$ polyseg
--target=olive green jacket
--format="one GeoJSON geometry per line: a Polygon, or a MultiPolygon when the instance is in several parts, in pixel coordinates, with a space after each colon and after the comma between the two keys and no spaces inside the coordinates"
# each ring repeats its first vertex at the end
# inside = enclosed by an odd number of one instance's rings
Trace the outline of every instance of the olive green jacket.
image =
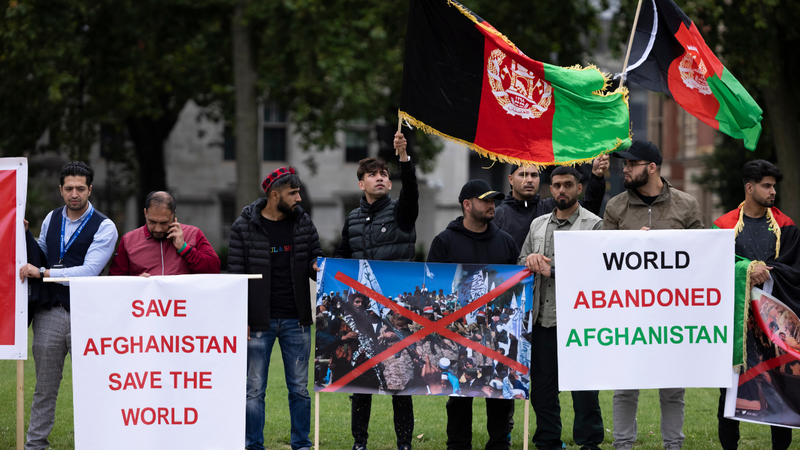
{"type": "Polygon", "coordinates": [[[695,198],[688,194],[672,187],[670,183],[662,177],[663,187],[662,191],[653,203],[649,206],[643,202],[636,192],[630,189],[621,193],[609,200],[606,206],[603,222],[603,230],[638,230],[645,226],[653,230],[674,229],[700,229],[704,228],[699,204],[695,198]]]}

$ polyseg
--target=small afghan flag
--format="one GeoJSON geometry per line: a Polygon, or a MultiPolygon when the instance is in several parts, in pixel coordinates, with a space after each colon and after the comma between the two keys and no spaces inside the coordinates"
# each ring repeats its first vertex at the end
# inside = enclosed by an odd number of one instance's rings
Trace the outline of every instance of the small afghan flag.
{"type": "Polygon", "coordinates": [[[745,148],[755,150],[761,131],[762,110],[732,74],[722,64],[706,44],[695,25],[672,0],[642,0],[641,9],[631,48],[630,57],[631,64],[626,69],[626,78],[651,91],[666,93],[688,112],[710,126],[732,137],[744,140],[745,148]]]}
{"type": "MultiPolygon", "coordinates": [[[[740,367],[746,362],[746,347],[747,323],[750,310],[750,276],[756,265],[766,265],[772,267],[770,274],[773,283],[772,294],[779,298],[791,308],[796,314],[800,315],[800,232],[794,221],[775,207],[767,208],[766,217],[770,231],[776,235],[775,254],[763,261],[753,261],[736,254],[735,269],[734,349],[733,362],[734,367],[740,367]]],[[[716,220],[713,224],[712,229],[734,229],[737,237],[744,228],[744,202],[738,208],[727,213],[716,220]]]]}
{"type": "Polygon", "coordinates": [[[508,39],[488,23],[454,0],[411,0],[405,55],[400,117],[423,131],[461,143],[485,156],[508,163],[539,166],[572,164],[586,162],[600,155],[631,146],[626,88],[608,93],[608,77],[592,66],[563,68],[532,60],[526,56],[508,39]]]}

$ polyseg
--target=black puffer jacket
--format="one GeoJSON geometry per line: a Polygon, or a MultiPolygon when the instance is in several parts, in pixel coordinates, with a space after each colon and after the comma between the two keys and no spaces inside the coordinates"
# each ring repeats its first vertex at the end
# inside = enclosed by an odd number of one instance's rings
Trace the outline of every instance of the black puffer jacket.
{"type": "MultiPolygon", "coordinates": [[[[249,280],[248,287],[248,324],[252,331],[265,331],[269,329],[271,288],[270,283],[270,244],[268,236],[260,221],[261,213],[267,202],[266,198],[260,198],[242,210],[241,216],[234,222],[231,231],[228,259],[228,273],[263,274],[263,279],[249,280]]],[[[317,257],[323,256],[317,231],[309,216],[298,206],[291,218],[293,244],[290,259],[293,286],[300,324],[309,326],[313,323],[311,307],[309,279],[316,280],[316,272],[312,267],[317,257]]]]}
{"type": "MultiPolygon", "coordinates": [[[[499,228],[512,236],[517,244],[521,248],[529,231],[532,221],[539,216],[551,213],[557,205],[553,198],[542,199],[538,193],[531,200],[525,201],[519,200],[513,197],[511,192],[504,199],[501,205],[496,208],[494,221],[499,228]]],[[[605,192],[605,179],[592,174],[585,186],[585,196],[579,203],[585,208],[596,215],[599,214],[605,192]]]]}

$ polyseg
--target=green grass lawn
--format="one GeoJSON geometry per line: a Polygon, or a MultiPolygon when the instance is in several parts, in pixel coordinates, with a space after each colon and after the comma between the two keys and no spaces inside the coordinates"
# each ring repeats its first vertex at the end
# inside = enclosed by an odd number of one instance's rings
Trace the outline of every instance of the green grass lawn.
{"type": "MultiPolygon", "coordinates": [[[[716,413],[719,389],[689,389],[686,394],[685,449],[718,449],[716,413]]],[[[289,449],[290,431],[288,404],[280,352],[276,344],[273,353],[266,403],[267,416],[265,430],[266,447],[270,449],[289,449]]],[[[320,448],[334,450],[348,450],[352,444],[350,432],[350,409],[348,395],[322,393],[320,397],[320,448]]],[[[418,450],[440,450],[445,448],[446,436],[445,397],[414,397],[414,407],[416,419],[414,448],[418,450]]],[[[16,375],[16,361],[0,361],[0,450],[14,450],[16,443],[16,402],[15,397],[16,375]]],[[[72,401],[71,362],[68,358],[57,406],[56,424],[50,438],[52,449],[74,449],[72,401]]],[[[661,448],[660,421],[657,390],[646,390],[641,393],[639,407],[639,438],[636,449],[656,450],[661,448]]],[[[371,450],[396,450],[392,421],[391,399],[387,396],[374,396],[369,446],[371,450]]],[[[771,447],[768,426],[742,423],[740,449],[766,449],[771,447]]],[[[487,440],[484,402],[477,399],[474,403],[474,449],[481,449],[487,440]]],[[[612,449],[612,391],[603,391],[600,396],[606,433],[603,449],[612,449]]],[[[572,418],[570,393],[561,393],[562,415],[565,430],[562,437],[569,448],[577,449],[571,438],[572,418]]],[[[29,358],[25,363],[25,412],[26,430],[35,381],[33,360],[29,350],[29,358]]],[[[524,411],[523,402],[517,401],[512,449],[522,449],[524,411]]],[[[535,425],[534,415],[530,410],[531,434],[535,425]]],[[[313,388],[310,384],[309,388],[313,400],[313,388]]],[[[794,439],[798,443],[800,439],[796,433],[794,439]]],[[[312,416],[312,441],[314,435],[312,416]]]]}

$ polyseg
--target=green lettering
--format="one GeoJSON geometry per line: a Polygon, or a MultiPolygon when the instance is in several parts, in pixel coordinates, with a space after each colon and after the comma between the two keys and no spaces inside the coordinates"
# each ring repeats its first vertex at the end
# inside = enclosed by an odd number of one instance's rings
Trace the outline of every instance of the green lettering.
{"type": "Polygon", "coordinates": [[[584,337],[585,345],[588,346],[590,338],[591,339],[595,339],[595,334],[594,336],[595,329],[593,328],[587,328],[589,329],[584,329],[584,337]],[[590,336],[590,332],[592,333],[590,336]]]}
{"type": "Polygon", "coordinates": [[[624,337],[625,341],[625,345],[629,345],[628,340],[628,327],[624,328],[624,334],[620,334],[619,332],[620,328],[615,328],[615,345],[620,345],[619,342],[621,337],[624,337]]]}
{"type": "Polygon", "coordinates": [[[611,345],[613,342],[613,338],[611,335],[612,331],[608,328],[603,328],[599,330],[597,337],[598,341],[601,345],[606,346],[611,345]],[[604,331],[605,332],[609,335],[605,339],[603,336],[604,331]]]}
{"type": "Polygon", "coordinates": [[[582,346],[580,339],[579,339],[577,331],[573,328],[570,332],[566,347],[569,347],[571,343],[576,343],[580,346],[582,346]]]}
{"type": "Polygon", "coordinates": [[[694,330],[698,328],[698,326],[686,326],[685,328],[690,331],[689,332],[690,336],[689,337],[689,343],[695,343],[693,334],[694,330]]]}
{"type": "Polygon", "coordinates": [[[727,326],[724,326],[724,330],[720,330],[718,326],[714,326],[714,343],[718,343],[718,335],[722,342],[723,343],[727,343],[727,326]]]}
{"type": "Polygon", "coordinates": [[[700,326],[698,335],[697,340],[697,344],[702,339],[706,339],[707,343],[711,344],[711,340],[708,332],[706,327],[704,326],[700,326]]]}
{"type": "Polygon", "coordinates": [[[655,329],[651,327],[649,329],[649,344],[653,344],[654,338],[656,342],[656,343],[661,344],[662,342],[662,331],[660,326],[655,329]],[[657,334],[656,332],[657,329],[657,334]]]}
{"type": "Polygon", "coordinates": [[[641,328],[642,327],[637,327],[634,334],[633,340],[631,345],[635,345],[636,342],[639,341],[646,345],[647,343],[646,338],[645,340],[644,334],[641,328]]]}
{"type": "Polygon", "coordinates": [[[670,330],[671,335],[674,336],[669,340],[674,344],[679,344],[683,342],[682,327],[678,326],[673,326],[670,330]],[[675,339],[677,336],[677,340],[675,339]]]}

